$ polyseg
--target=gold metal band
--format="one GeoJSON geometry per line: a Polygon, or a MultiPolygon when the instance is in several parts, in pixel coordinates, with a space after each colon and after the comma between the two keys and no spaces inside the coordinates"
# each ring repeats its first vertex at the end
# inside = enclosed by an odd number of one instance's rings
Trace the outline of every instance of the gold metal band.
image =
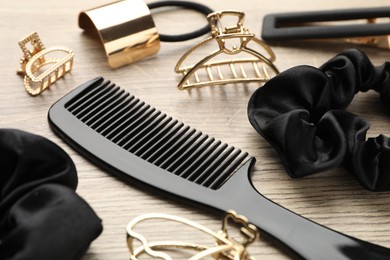
{"type": "Polygon", "coordinates": [[[79,27],[83,29],[88,33],[98,35],[104,47],[110,67],[117,68],[134,62],[156,54],[160,48],[160,43],[159,36],[149,9],[143,0],[123,0],[81,12],[79,16],[79,27]]]}

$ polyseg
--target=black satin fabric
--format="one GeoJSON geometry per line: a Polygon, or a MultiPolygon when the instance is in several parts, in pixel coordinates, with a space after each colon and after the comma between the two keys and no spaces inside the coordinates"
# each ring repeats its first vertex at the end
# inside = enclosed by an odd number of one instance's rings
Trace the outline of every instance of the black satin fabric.
{"type": "Polygon", "coordinates": [[[0,175],[0,260],[25,260],[29,259],[52,260],[72,260],[79,259],[83,256],[90,244],[102,231],[101,221],[89,205],[75,193],[78,179],[75,165],[69,156],[59,147],[45,138],[15,129],[0,129],[0,160],[1,164],[0,175]]]}
{"type": "Polygon", "coordinates": [[[352,100],[356,93],[371,90],[378,92],[385,107],[390,108],[390,63],[375,67],[364,53],[355,49],[350,49],[339,54],[327,62],[318,69],[310,66],[297,66],[283,72],[269,81],[252,95],[248,105],[248,115],[250,123],[262,136],[272,144],[280,156],[289,176],[294,177],[301,177],[329,169],[343,166],[356,177],[362,186],[373,191],[390,191],[390,139],[380,134],[377,138],[366,138],[366,133],[370,124],[364,119],[345,110],[352,100]]]}

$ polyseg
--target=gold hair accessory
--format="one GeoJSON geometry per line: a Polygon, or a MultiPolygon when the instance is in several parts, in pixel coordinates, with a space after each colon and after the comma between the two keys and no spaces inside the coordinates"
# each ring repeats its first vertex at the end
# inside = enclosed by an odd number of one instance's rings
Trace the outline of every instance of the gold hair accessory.
{"type": "Polygon", "coordinates": [[[209,14],[207,18],[210,26],[212,35],[193,47],[182,56],[175,67],[175,72],[184,74],[184,76],[178,85],[179,90],[195,88],[207,86],[220,85],[234,83],[265,82],[275,75],[279,73],[273,62],[275,59],[275,55],[269,46],[263,41],[257,38],[243,26],[244,16],[244,12],[234,11],[220,11],[209,14]],[[216,40],[219,49],[209,54],[194,65],[184,66],[183,62],[195,51],[212,40],[216,40]],[[223,27],[223,17],[230,18],[237,18],[237,22],[235,25],[223,27]],[[252,48],[247,47],[250,42],[266,51],[267,57],[252,48]],[[215,58],[223,55],[228,57],[220,60],[215,58]],[[252,73],[248,72],[249,68],[252,73]]]}
{"type": "Polygon", "coordinates": [[[79,27],[83,29],[88,33],[98,35],[104,47],[110,67],[117,68],[156,54],[160,48],[160,39],[148,6],[141,0],[124,0],[91,9],[86,11],[82,11],[79,16],[79,27]]]}
{"type": "Polygon", "coordinates": [[[74,53],[70,48],[60,47],[45,48],[38,35],[37,32],[33,32],[19,41],[18,43],[24,55],[20,61],[21,66],[16,73],[24,76],[24,84],[28,93],[34,96],[39,94],[46,89],[53,83],[72,69],[74,53]],[[29,50],[26,45],[30,43],[34,49],[29,50]],[[42,72],[44,67],[48,67],[47,69],[42,72]],[[56,55],[62,55],[59,57],[56,55]],[[38,76],[34,75],[38,73],[38,76]]]}
{"type": "Polygon", "coordinates": [[[246,218],[233,211],[228,211],[225,215],[222,224],[222,228],[219,232],[215,232],[197,223],[181,217],[164,214],[148,214],[140,216],[132,220],[127,226],[127,240],[130,253],[130,259],[135,260],[144,252],[150,256],[166,260],[170,260],[173,258],[162,250],[184,249],[198,251],[200,251],[188,259],[193,260],[201,259],[210,256],[216,259],[223,259],[246,260],[253,259],[246,250],[247,246],[259,238],[259,233],[256,227],[248,222],[246,218]],[[144,221],[153,219],[174,221],[192,227],[213,237],[216,239],[216,245],[210,247],[205,245],[179,241],[164,241],[150,242],[143,236],[133,230],[135,226],[144,221]],[[242,238],[240,242],[229,234],[228,225],[230,223],[238,225],[242,238]],[[134,248],[134,240],[138,240],[141,244],[138,248],[134,248]]]}

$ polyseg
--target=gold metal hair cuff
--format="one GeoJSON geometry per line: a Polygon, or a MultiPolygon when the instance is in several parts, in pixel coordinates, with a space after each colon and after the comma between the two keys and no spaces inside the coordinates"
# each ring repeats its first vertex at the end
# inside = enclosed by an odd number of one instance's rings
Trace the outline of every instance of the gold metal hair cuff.
{"type": "Polygon", "coordinates": [[[103,44],[110,67],[117,68],[156,54],[160,48],[160,43],[159,36],[149,9],[147,5],[141,0],[123,0],[81,12],[79,16],[79,27],[83,29],[88,33],[98,35],[102,44],[103,44]]]}

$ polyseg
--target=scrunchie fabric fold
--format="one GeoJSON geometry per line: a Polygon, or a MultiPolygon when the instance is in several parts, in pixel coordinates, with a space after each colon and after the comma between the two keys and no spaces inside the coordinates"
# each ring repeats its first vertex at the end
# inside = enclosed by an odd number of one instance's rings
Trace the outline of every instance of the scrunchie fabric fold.
{"type": "Polygon", "coordinates": [[[390,66],[387,62],[381,66],[375,67],[364,53],[356,49],[351,49],[338,54],[319,68],[308,66],[297,66],[283,72],[267,82],[264,86],[255,91],[248,104],[248,119],[257,132],[270,142],[279,154],[289,176],[296,178],[305,176],[344,165],[357,179],[363,187],[373,191],[390,191],[390,142],[388,138],[382,135],[375,138],[365,138],[370,124],[362,118],[345,110],[351,102],[356,93],[374,90],[380,93],[380,97],[385,106],[390,107],[390,66]]]}
{"type": "Polygon", "coordinates": [[[59,147],[45,138],[15,129],[0,129],[0,160],[2,168],[0,174],[0,259],[5,260],[48,259],[73,260],[80,259],[85,253],[90,244],[102,231],[101,221],[91,207],[80,197],[75,192],[78,180],[75,165],[69,156],[59,147]]]}

